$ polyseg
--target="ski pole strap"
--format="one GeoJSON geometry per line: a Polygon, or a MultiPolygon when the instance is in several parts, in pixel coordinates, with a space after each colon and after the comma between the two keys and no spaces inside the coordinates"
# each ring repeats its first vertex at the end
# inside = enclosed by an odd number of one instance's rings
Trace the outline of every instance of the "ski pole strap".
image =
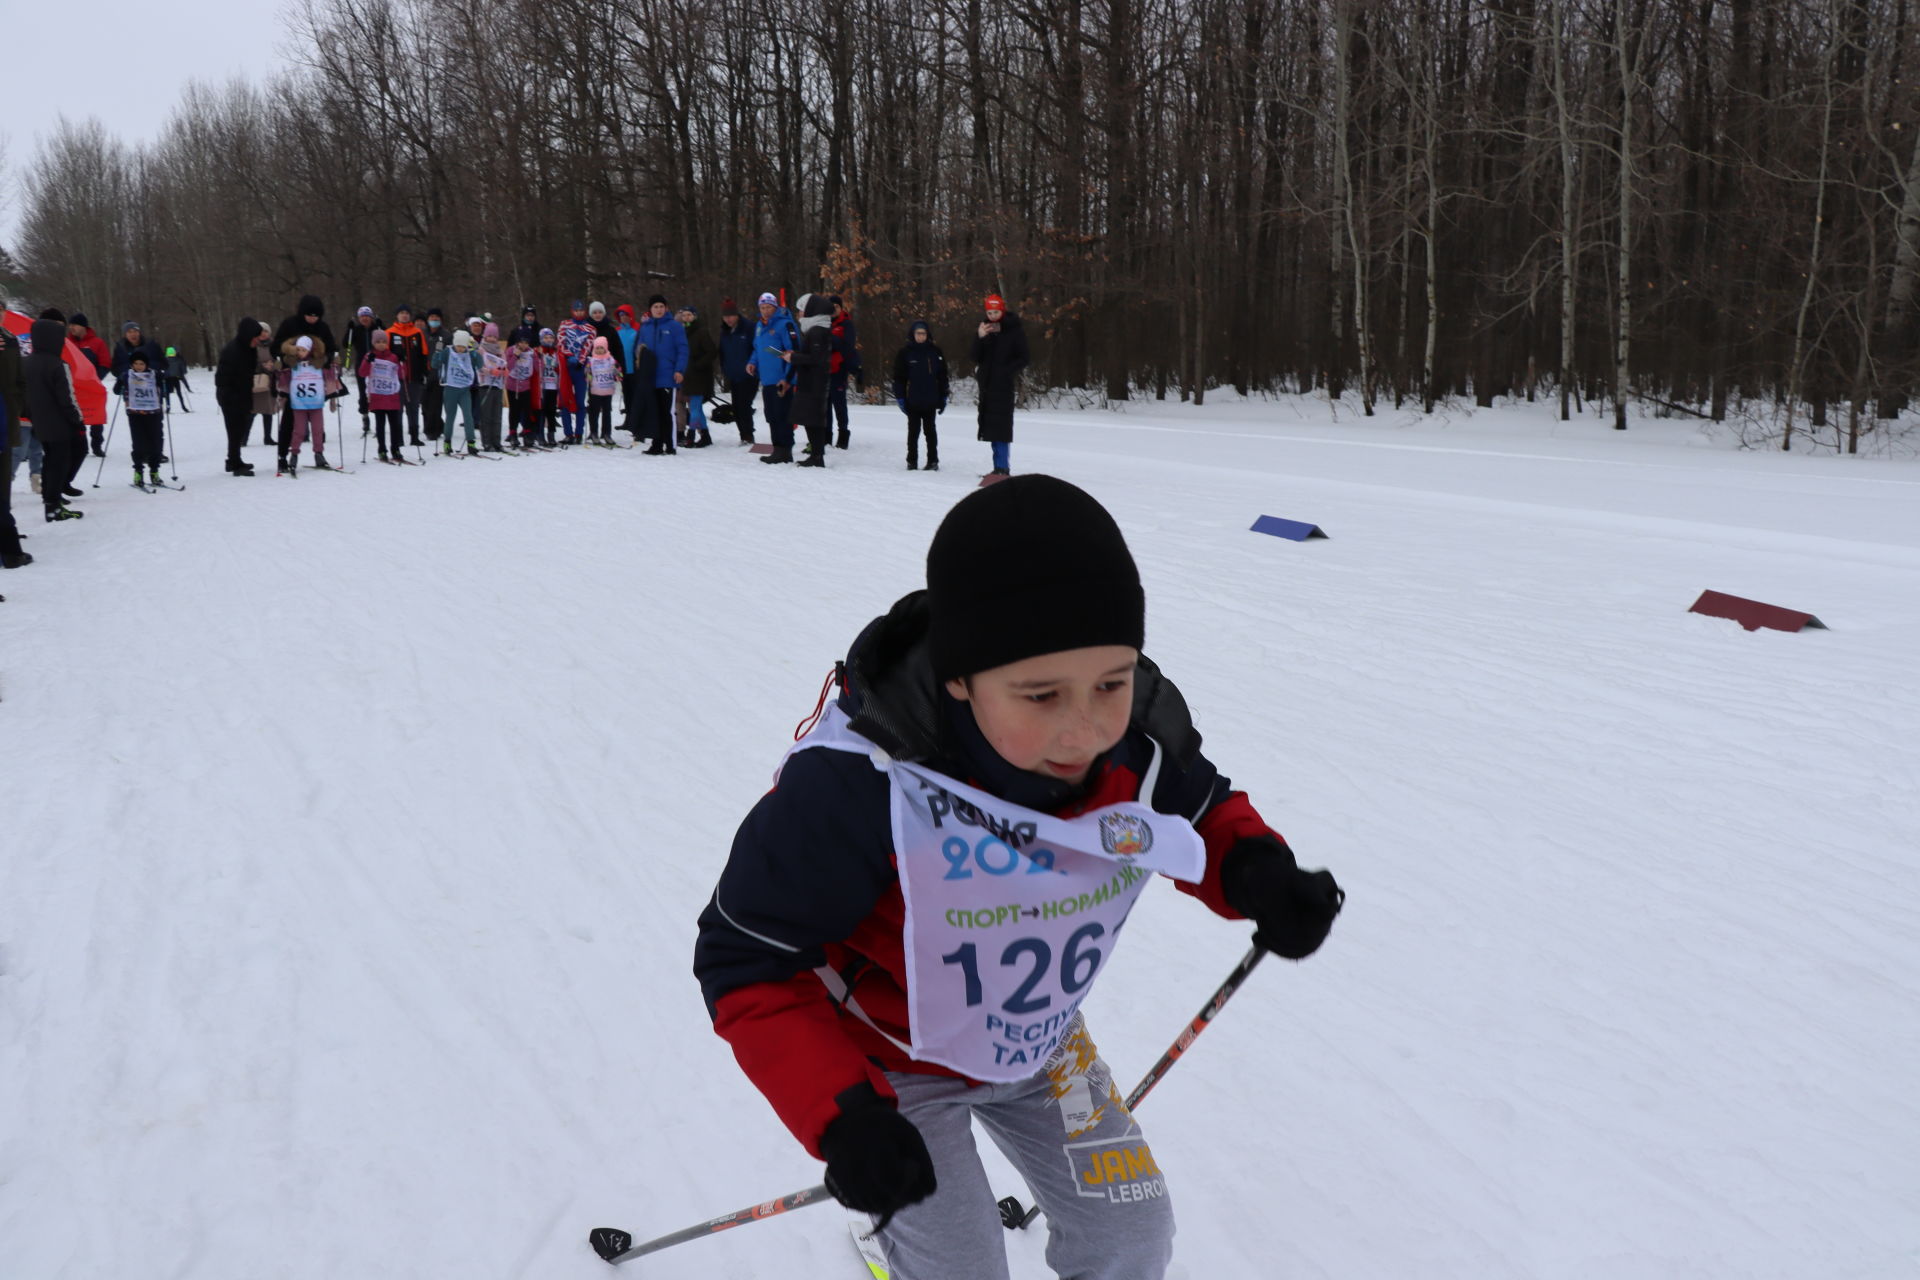
{"type": "Polygon", "coordinates": [[[1126,1108],[1132,1112],[1218,1014],[1267,952],[1256,943],[1214,993],[1207,1003],[1125,1100],[1126,1108]]]}
{"type": "Polygon", "coordinates": [[[827,1200],[829,1195],[826,1185],[820,1184],[771,1201],[748,1207],[701,1224],[646,1242],[634,1245],[630,1233],[614,1228],[597,1228],[590,1232],[589,1240],[596,1253],[609,1264],[618,1265],[638,1257],[696,1239],[716,1234],[730,1228],[755,1222],[827,1200]]]}

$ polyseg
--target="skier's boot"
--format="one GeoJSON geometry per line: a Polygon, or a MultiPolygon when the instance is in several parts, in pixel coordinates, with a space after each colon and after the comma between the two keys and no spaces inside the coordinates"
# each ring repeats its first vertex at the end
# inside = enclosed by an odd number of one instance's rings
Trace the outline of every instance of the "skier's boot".
{"type": "Polygon", "coordinates": [[[709,430],[703,426],[697,433],[697,438],[692,447],[703,448],[710,447],[713,443],[709,430]]]}
{"type": "Polygon", "coordinates": [[[318,470],[332,470],[333,468],[324,457],[324,455],[316,453],[314,458],[313,467],[318,470]]]}

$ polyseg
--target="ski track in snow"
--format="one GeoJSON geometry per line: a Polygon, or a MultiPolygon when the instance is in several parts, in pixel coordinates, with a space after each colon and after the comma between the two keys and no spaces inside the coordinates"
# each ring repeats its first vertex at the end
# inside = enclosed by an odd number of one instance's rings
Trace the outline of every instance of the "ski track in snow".
{"type": "MultiPolygon", "coordinates": [[[[238,481],[221,475],[218,413],[175,416],[182,493],[128,489],[122,440],[81,523],[43,526],[22,470],[13,500],[37,564],[0,577],[0,742],[8,761],[0,929],[0,1274],[12,1278],[604,1276],[583,1238],[597,1224],[653,1237],[820,1179],[712,1034],[689,968],[694,924],[741,818],[859,626],[921,580],[929,535],[986,464],[963,407],[943,418],[945,472],[904,475],[899,415],[856,408],[853,446],[822,474],[753,465],[728,443],[666,459],[603,451],[398,469],[238,481]]],[[[1183,687],[1213,757],[1301,853],[1336,870],[1351,899],[1329,945],[1303,966],[1270,959],[1140,1111],[1180,1216],[1174,1277],[1911,1277],[1920,1265],[1920,755],[1912,638],[1920,624],[1920,465],[1734,452],[1674,423],[1553,422],[1548,406],[1330,422],[1325,404],[1291,400],[1022,415],[1014,463],[1089,487],[1126,529],[1148,587],[1148,649],[1183,687]],[[1833,628],[1789,637],[1683,612],[1704,587],[1811,610],[1833,628]],[[1320,522],[1332,539],[1299,546],[1247,532],[1262,512],[1320,522]]],[[[1088,1014],[1122,1088],[1149,1066],[1244,950],[1247,936],[1165,885],[1142,899],[1088,1014]]],[[[829,1206],[669,1250],[629,1268],[652,1278],[857,1276],[843,1214],[829,1206]]],[[[1045,1276],[1039,1228],[1008,1241],[1017,1280],[1045,1276]]],[[[1031,1199],[985,1141],[997,1187],[1031,1199]]]]}

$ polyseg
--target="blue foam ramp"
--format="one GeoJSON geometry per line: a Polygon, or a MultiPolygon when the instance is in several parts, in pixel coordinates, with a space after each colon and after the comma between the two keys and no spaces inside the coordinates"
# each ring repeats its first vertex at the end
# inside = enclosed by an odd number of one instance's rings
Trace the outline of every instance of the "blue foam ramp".
{"type": "Polygon", "coordinates": [[[1303,541],[1313,538],[1328,538],[1326,534],[1316,525],[1262,514],[1251,527],[1252,531],[1295,541],[1303,541]]]}

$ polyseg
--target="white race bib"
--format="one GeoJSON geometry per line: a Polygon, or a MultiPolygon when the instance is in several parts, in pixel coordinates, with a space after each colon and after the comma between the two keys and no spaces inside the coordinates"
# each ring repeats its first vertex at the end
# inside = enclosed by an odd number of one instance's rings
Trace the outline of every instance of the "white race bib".
{"type": "Polygon", "coordinates": [[[890,776],[893,839],[905,909],[904,943],[912,1056],[982,1081],[1007,1082],[1029,1078],[1047,1062],[1091,990],[1135,901],[1152,872],[1195,883],[1205,874],[1205,843],[1187,820],[1129,801],[1066,820],[1018,806],[921,766],[896,763],[850,728],[836,704],[793,750],[816,746],[864,753],[890,776]]]}
{"type": "Polygon", "coordinates": [[[610,357],[594,357],[589,361],[590,390],[592,394],[608,396],[613,394],[617,386],[617,363],[610,357]]]}
{"type": "Polygon", "coordinates": [[[290,395],[291,407],[297,410],[314,410],[324,407],[325,380],[323,371],[306,365],[293,369],[290,380],[290,395]]]}
{"type": "Polygon", "coordinates": [[[480,375],[481,386],[500,387],[505,379],[506,357],[482,350],[482,369],[480,375]]]}
{"type": "Polygon", "coordinates": [[[511,375],[514,381],[525,382],[532,379],[534,358],[531,352],[516,354],[512,360],[511,375]]]}
{"type": "Polygon", "coordinates": [[[474,372],[471,354],[455,350],[451,350],[448,355],[442,382],[445,387],[458,389],[472,386],[474,381],[474,372]]]}
{"type": "Polygon", "coordinates": [[[541,356],[542,376],[542,386],[544,390],[558,391],[559,362],[557,356],[541,356]]]}
{"type": "Polygon", "coordinates": [[[397,361],[378,359],[371,361],[368,385],[369,394],[385,397],[398,396],[401,391],[401,381],[400,366],[397,361]]]}
{"type": "Polygon", "coordinates": [[[127,404],[130,412],[159,412],[161,407],[156,374],[150,371],[142,373],[130,371],[128,377],[129,383],[127,404]]]}

